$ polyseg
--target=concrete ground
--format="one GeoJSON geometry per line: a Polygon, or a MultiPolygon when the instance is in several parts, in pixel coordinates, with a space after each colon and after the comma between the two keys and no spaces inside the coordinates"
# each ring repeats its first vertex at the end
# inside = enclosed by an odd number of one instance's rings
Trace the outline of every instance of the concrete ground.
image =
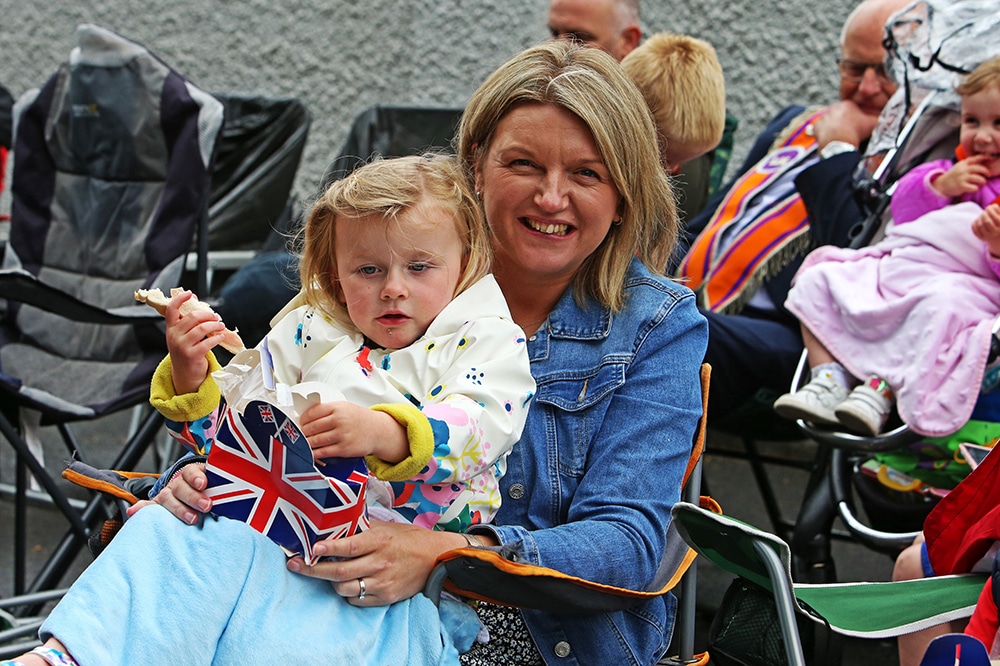
{"type": "MultiPolygon", "coordinates": [[[[710,431],[704,465],[707,489],[727,513],[763,529],[771,529],[761,498],[753,481],[748,463],[718,453],[727,449],[742,449],[737,441],[721,434],[710,431]]],[[[852,542],[834,541],[833,551],[839,578],[843,581],[870,580],[889,580],[892,566],[890,558],[852,542]]],[[[704,560],[699,560],[695,646],[698,651],[706,649],[710,624],[732,577],[704,560]]],[[[50,508],[34,504],[29,510],[29,576],[49,554],[66,528],[65,520],[50,508]]],[[[898,663],[894,641],[843,640],[841,663],[847,666],[875,665],[892,666],[898,663]]],[[[0,602],[12,594],[13,586],[13,512],[10,497],[0,497],[0,602]]],[[[800,502],[807,478],[806,471],[775,466],[770,469],[779,501],[786,516],[793,518],[800,502]]],[[[107,467],[114,453],[99,444],[109,440],[107,433],[117,433],[128,424],[124,417],[116,417],[114,424],[97,427],[90,425],[83,429],[83,441],[94,449],[92,465],[107,467]]],[[[806,441],[768,445],[771,451],[780,455],[809,459],[814,453],[814,446],[806,441]]],[[[3,443],[0,447],[0,484],[13,482],[13,457],[9,446],[3,443]]],[[[85,549],[76,559],[63,581],[68,585],[91,560],[85,549]]],[[[57,462],[64,456],[58,448],[47,441],[46,454],[50,469],[60,469],[57,462]]],[[[139,469],[151,471],[153,463],[150,456],[139,469]]],[[[73,486],[72,491],[76,497],[86,498],[88,494],[73,486]]]]}

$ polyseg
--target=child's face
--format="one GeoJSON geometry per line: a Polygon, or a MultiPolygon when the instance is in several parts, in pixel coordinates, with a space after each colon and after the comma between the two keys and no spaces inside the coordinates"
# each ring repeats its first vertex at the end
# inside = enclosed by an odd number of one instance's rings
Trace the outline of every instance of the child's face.
{"type": "Polygon", "coordinates": [[[465,250],[455,217],[425,198],[398,216],[395,222],[376,216],[357,218],[338,217],[336,221],[336,249],[338,298],[344,303],[355,326],[375,344],[388,349],[401,349],[420,338],[433,320],[453,298],[465,265],[465,250]]]}
{"type": "Polygon", "coordinates": [[[985,164],[991,177],[1000,175],[1000,86],[990,86],[982,90],[962,97],[961,106],[961,115],[960,144],[967,155],[987,155],[990,159],[985,164]]]}

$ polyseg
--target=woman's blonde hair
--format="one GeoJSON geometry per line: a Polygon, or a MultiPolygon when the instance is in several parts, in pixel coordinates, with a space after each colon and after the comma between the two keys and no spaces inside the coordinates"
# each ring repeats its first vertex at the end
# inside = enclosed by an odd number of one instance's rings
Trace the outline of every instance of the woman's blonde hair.
{"type": "Polygon", "coordinates": [[[377,159],[364,165],[330,186],[313,205],[303,230],[300,276],[305,302],[344,322],[351,322],[346,309],[336,296],[335,282],[338,271],[335,252],[336,234],[337,217],[354,219],[375,215],[382,219],[397,222],[402,214],[425,199],[454,218],[465,248],[465,267],[456,289],[455,296],[490,272],[492,255],[489,235],[481,208],[456,157],[429,153],[424,155],[387,159],[377,159]]]}
{"type": "Polygon", "coordinates": [[[662,274],[676,242],[678,223],[674,198],[666,173],[661,169],[655,126],[644,98],[616,60],[601,50],[562,40],[550,40],[528,49],[497,68],[472,96],[462,116],[456,139],[457,153],[471,176],[481,167],[492,142],[497,125],[515,106],[528,103],[554,104],[575,114],[588,126],[620,197],[619,208],[622,223],[612,225],[607,237],[579,269],[573,284],[578,301],[589,296],[616,311],[624,305],[624,284],[630,261],[637,255],[652,271],[662,274]]]}

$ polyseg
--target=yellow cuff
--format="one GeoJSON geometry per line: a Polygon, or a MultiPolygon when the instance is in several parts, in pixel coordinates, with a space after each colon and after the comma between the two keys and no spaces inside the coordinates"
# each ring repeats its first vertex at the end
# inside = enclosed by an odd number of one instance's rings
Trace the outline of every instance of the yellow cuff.
{"type": "Polygon", "coordinates": [[[417,407],[399,402],[398,404],[378,404],[370,409],[388,414],[406,428],[410,451],[410,456],[395,464],[388,463],[374,455],[367,455],[365,459],[371,473],[381,480],[388,481],[401,481],[410,479],[420,473],[425,467],[433,454],[434,448],[434,435],[429,421],[417,407]]]}
{"type": "Polygon", "coordinates": [[[212,372],[221,369],[221,365],[210,351],[206,356],[209,364],[209,375],[196,392],[176,396],[171,376],[172,363],[169,355],[162,360],[154,373],[151,384],[150,404],[166,418],[176,422],[194,421],[209,415],[221,402],[221,392],[211,376],[212,372]]]}

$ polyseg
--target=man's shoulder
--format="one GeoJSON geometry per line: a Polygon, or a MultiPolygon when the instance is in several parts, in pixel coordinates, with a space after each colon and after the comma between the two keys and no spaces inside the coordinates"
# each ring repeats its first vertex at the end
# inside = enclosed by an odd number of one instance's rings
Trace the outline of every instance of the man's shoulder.
{"type": "Polygon", "coordinates": [[[804,120],[809,112],[817,110],[818,107],[807,107],[800,105],[790,105],[779,111],[770,121],[758,137],[758,141],[767,142],[769,146],[781,135],[801,118],[804,120]]]}
{"type": "Polygon", "coordinates": [[[787,106],[777,112],[768,123],[767,127],[772,127],[783,128],[789,124],[792,120],[805,112],[808,107],[796,104],[787,106]]]}

